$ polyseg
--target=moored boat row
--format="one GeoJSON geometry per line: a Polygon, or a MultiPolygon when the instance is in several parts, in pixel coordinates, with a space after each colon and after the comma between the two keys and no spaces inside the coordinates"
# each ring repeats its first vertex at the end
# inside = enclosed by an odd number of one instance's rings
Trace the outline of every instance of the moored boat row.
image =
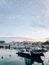
{"type": "Polygon", "coordinates": [[[29,49],[25,49],[19,50],[17,54],[20,56],[25,57],[33,57],[44,56],[44,54],[43,53],[47,51],[47,50],[40,48],[31,49],[33,48],[29,49]]]}

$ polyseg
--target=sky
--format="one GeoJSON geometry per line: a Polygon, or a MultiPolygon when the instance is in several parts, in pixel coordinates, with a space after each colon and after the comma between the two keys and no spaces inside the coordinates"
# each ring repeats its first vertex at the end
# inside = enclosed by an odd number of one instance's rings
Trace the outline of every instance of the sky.
{"type": "Polygon", "coordinates": [[[49,38],[49,0],[0,0],[0,37],[24,37],[29,38],[36,39],[40,40],[41,39],[49,38]]]}

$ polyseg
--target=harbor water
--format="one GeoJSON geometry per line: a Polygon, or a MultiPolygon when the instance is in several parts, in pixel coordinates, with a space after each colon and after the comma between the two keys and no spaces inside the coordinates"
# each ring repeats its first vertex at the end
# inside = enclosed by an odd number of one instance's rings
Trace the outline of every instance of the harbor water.
{"type": "Polygon", "coordinates": [[[7,50],[3,49],[0,49],[0,65],[49,65],[49,52],[44,53],[45,56],[44,57],[36,58],[27,58],[21,57],[16,54],[17,52],[17,50],[13,50],[5,49],[7,50]]]}

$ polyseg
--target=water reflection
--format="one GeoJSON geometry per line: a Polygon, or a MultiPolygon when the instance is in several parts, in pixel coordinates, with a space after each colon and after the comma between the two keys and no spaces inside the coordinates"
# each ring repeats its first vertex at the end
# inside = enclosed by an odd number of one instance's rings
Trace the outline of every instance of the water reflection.
{"type": "Polygon", "coordinates": [[[42,57],[36,57],[34,58],[24,58],[25,60],[25,64],[27,65],[31,65],[35,63],[33,62],[42,63],[40,64],[44,65],[44,63],[42,59],[40,58],[42,57]]]}

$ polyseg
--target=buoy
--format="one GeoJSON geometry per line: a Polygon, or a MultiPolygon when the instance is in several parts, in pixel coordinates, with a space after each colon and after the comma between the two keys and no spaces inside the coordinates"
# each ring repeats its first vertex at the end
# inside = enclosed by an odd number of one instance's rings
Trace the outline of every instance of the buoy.
{"type": "Polygon", "coordinates": [[[9,56],[11,56],[10,54],[9,56]]]}
{"type": "Polygon", "coordinates": [[[0,58],[3,59],[3,56],[0,58]]]}

